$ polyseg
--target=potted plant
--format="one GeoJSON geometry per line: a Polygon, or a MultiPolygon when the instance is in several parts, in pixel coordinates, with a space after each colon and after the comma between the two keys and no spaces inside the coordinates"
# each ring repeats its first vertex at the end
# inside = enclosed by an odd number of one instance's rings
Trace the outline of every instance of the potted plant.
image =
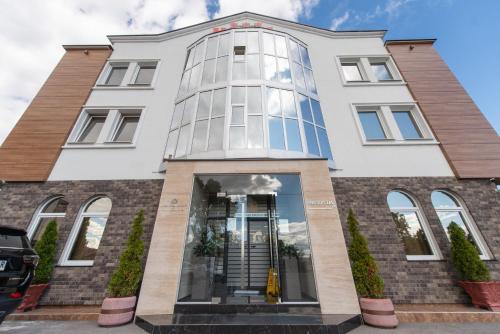
{"type": "Polygon", "coordinates": [[[465,289],[466,293],[471,297],[474,306],[486,308],[492,311],[500,311],[500,282],[491,281],[489,269],[479,257],[479,253],[474,244],[469,241],[463,229],[459,227],[456,223],[452,222],[448,227],[448,230],[451,242],[451,259],[454,267],[458,272],[461,278],[458,284],[465,289]]]}
{"type": "Polygon", "coordinates": [[[47,225],[40,239],[35,244],[34,248],[40,258],[31,284],[26,292],[22,302],[16,310],[24,312],[29,309],[36,308],[40,299],[44,292],[49,286],[49,282],[51,278],[54,267],[54,260],[56,255],[58,234],[56,221],[52,220],[47,225]]]}
{"type": "Polygon", "coordinates": [[[359,230],[358,222],[351,208],[348,214],[347,222],[352,239],[348,251],[351,262],[352,272],[357,292],[360,298],[359,300],[363,318],[365,323],[373,326],[385,328],[397,328],[398,322],[391,299],[385,298],[383,293],[384,287],[384,283],[378,272],[377,264],[370,254],[366,240],[359,230]]]}
{"type": "Polygon", "coordinates": [[[136,295],[142,276],[142,260],[144,252],[144,243],[142,239],[143,231],[144,211],[140,210],[134,218],[130,235],[129,235],[126,248],[120,256],[119,263],[113,273],[107,289],[109,295],[104,300],[101,307],[101,312],[98,319],[98,326],[116,326],[128,323],[133,319],[136,303],[136,295]]]}

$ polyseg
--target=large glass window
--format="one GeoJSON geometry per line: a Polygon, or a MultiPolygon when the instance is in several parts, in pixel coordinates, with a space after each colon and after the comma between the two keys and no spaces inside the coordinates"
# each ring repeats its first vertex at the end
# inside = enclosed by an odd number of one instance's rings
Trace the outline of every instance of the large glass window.
{"type": "Polygon", "coordinates": [[[68,242],[63,252],[62,265],[92,265],[98,250],[103,234],[112,204],[110,199],[106,197],[98,197],[93,199],[84,205],[69,236],[68,242]]]}
{"type": "Polygon", "coordinates": [[[463,229],[469,241],[473,243],[480,254],[481,258],[486,259],[490,258],[489,252],[477,228],[473,222],[469,217],[465,209],[456,198],[449,193],[444,191],[433,191],[431,197],[434,208],[440,220],[442,226],[449,239],[448,226],[453,222],[463,229]]]}
{"type": "Polygon", "coordinates": [[[234,29],[206,37],[190,46],[188,52],[169,131],[165,158],[183,158],[190,155],[194,157],[208,157],[205,151],[223,151],[214,153],[218,157],[244,158],[249,157],[294,157],[315,155],[332,159],[326,127],[316,90],[310,58],[307,48],[302,43],[286,34],[257,28],[247,29],[234,29]],[[200,67],[199,87],[191,84],[198,63],[200,67]],[[275,150],[290,151],[286,153],[275,150]]]}
{"type": "Polygon", "coordinates": [[[63,199],[65,198],[59,195],[58,197],[54,197],[47,200],[38,208],[27,230],[27,235],[33,245],[39,240],[49,222],[55,220],[60,227],[66,214],[66,210],[69,203],[63,199]]]}
{"type": "Polygon", "coordinates": [[[178,296],[179,302],[207,302],[215,304],[238,304],[274,302],[266,297],[267,280],[270,273],[278,274],[281,302],[313,302],[317,301],[307,223],[305,216],[299,176],[295,175],[251,174],[237,175],[195,175],[184,253],[178,296]]]}
{"type": "Polygon", "coordinates": [[[431,236],[430,230],[426,225],[420,210],[413,199],[408,195],[399,191],[391,191],[388,195],[387,200],[394,223],[395,223],[398,235],[404,245],[406,255],[408,259],[434,259],[438,258],[437,252],[434,241],[431,236]]]}

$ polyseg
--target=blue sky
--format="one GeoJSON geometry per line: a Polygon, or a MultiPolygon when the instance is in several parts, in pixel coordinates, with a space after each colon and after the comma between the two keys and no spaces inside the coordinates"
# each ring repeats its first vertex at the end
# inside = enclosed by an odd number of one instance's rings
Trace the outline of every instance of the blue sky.
{"type": "Polygon", "coordinates": [[[500,132],[500,114],[496,97],[500,95],[500,66],[498,60],[500,56],[500,19],[500,0],[371,0],[213,0],[53,0],[47,1],[31,0],[16,1],[0,0],[0,42],[2,49],[0,56],[0,144],[15,124],[63,54],[62,44],[109,44],[106,35],[121,34],[157,33],[179,28],[244,11],[250,11],[325,28],[343,30],[388,29],[387,39],[437,38],[436,48],[499,134],[500,132]]]}
{"type": "Polygon", "coordinates": [[[301,17],[300,22],[328,28],[338,19],[342,22],[336,30],[387,29],[386,39],[433,38],[438,38],[435,47],[478,106],[500,135],[500,108],[498,102],[500,94],[500,0],[477,0],[473,1],[449,0],[378,1],[320,1],[319,5],[314,7],[309,18],[301,17]]]}

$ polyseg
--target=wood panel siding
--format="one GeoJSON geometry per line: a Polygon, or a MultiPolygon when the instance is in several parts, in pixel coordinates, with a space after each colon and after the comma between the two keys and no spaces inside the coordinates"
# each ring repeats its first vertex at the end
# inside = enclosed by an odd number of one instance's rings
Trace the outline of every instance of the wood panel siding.
{"type": "Polygon", "coordinates": [[[414,97],[440,143],[443,152],[458,178],[500,178],[500,138],[432,45],[435,40],[410,40],[408,41],[388,41],[386,45],[414,97]]]}
{"type": "Polygon", "coordinates": [[[72,128],[102,69],[111,52],[111,46],[68,46],[64,55],[4,142],[0,149],[0,179],[8,181],[46,181],[72,128]]]}

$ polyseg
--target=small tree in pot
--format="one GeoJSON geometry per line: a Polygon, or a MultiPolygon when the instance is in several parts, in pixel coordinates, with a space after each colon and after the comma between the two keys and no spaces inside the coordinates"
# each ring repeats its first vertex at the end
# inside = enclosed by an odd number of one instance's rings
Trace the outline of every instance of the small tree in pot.
{"type": "Polygon", "coordinates": [[[468,239],[463,229],[459,227],[456,223],[452,222],[448,227],[451,243],[451,259],[455,269],[457,270],[462,280],[459,283],[471,298],[474,306],[487,308],[493,311],[500,311],[500,282],[491,281],[489,269],[479,257],[479,253],[475,246],[468,239]]]}
{"type": "Polygon", "coordinates": [[[99,326],[115,326],[129,323],[132,319],[134,314],[136,302],[136,295],[142,276],[142,260],[144,252],[144,242],[142,242],[144,213],[141,209],[134,218],[130,235],[129,235],[126,248],[120,256],[119,263],[112,275],[111,279],[108,285],[108,297],[104,299],[98,321],[99,326]]]}
{"type": "Polygon", "coordinates": [[[393,305],[391,300],[384,297],[383,291],[384,289],[384,283],[378,272],[377,264],[371,255],[366,240],[359,230],[359,225],[351,208],[348,214],[347,222],[352,240],[348,250],[349,256],[351,262],[352,272],[357,292],[360,297],[360,304],[364,322],[373,326],[388,328],[395,328],[398,324],[398,320],[395,314],[393,305]]]}
{"type": "Polygon", "coordinates": [[[19,311],[23,311],[37,307],[39,299],[40,299],[44,292],[49,286],[49,282],[52,276],[57,248],[58,233],[56,220],[52,220],[47,225],[40,239],[35,244],[34,249],[40,258],[36,269],[35,274],[30,286],[26,292],[23,301],[17,309],[19,311]]]}

